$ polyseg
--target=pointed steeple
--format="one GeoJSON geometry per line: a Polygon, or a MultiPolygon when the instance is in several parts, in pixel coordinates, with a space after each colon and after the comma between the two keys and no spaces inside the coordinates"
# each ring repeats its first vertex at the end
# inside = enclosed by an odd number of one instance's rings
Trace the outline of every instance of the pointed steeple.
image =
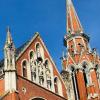
{"type": "Polygon", "coordinates": [[[67,6],[66,4],[67,8],[67,33],[71,32],[69,33],[73,34],[78,33],[82,33],[83,31],[83,29],[79,19],[76,12],[72,2],[71,0],[66,0],[67,6]]]}
{"type": "Polygon", "coordinates": [[[14,44],[12,40],[11,34],[9,26],[7,28],[7,36],[5,45],[5,49],[7,47],[11,47],[15,48],[14,44]]]}
{"type": "Polygon", "coordinates": [[[8,43],[8,44],[12,43],[12,39],[9,26],[7,28],[7,34],[6,43],[8,43]]]}
{"type": "Polygon", "coordinates": [[[4,75],[5,83],[5,91],[9,91],[7,90],[12,91],[16,91],[16,73],[15,60],[16,62],[15,55],[15,47],[13,42],[12,39],[9,27],[7,29],[7,35],[6,42],[4,48],[4,57],[5,55],[4,60],[4,69],[5,77],[4,75]]]}

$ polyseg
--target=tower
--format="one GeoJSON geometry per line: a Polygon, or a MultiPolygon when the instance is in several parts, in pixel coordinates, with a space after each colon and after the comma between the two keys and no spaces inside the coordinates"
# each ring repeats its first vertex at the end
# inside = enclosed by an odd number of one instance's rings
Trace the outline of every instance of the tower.
{"type": "Polygon", "coordinates": [[[4,57],[5,55],[4,64],[4,69],[5,79],[4,77],[5,81],[5,91],[9,91],[7,90],[11,91],[15,91],[16,89],[16,75],[15,60],[15,47],[13,42],[12,39],[9,27],[7,29],[7,35],[6,42],[4,48],[4,57]]]}
{"type": "Polygon", "coordinates": [[[85,34],[81,24],[74,7],[72,1],[70,0],[66,0],[67,12],[67,33],[64,37],[64,45],[67,49],[68,52],[67,52],[65,56],[62,57],[62,61],[63,71],[61,73],[63,79],[66,85],[67,89],[68,99],[71,100],[100,100],[100,73],[100,68],[99,64],[100,62],[99,57],[96,52],[96,49],[91,50],[89,44],[89,42],[90,38],[85,34]],[[99,67],[96,67],[97,66],[99,67]]]}

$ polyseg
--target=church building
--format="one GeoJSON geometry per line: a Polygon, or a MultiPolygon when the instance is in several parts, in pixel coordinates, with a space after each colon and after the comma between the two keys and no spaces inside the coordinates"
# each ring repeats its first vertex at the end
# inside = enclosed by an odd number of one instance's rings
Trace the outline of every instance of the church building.
{"type": "Polygon", "coordinates": [[[66,33],[64,37],[64,45],[67,49],[66,54],[61,57],[62,69],[61,74],[58,70],[57,67],[48,51],[46,46],[43,41],[39,33],[37,31],[35,34],[32,38],[23,44],[18,48],[15,47],[13,40],[11,36],[11,32],[9,26],[7,29],[7,34],[6,41],[4,47],[4,57],[0,62],[0,100],[100,100],[100,58],[98,54],[97,53],[95,48],[91,49],[89,42],[90,39],[86,33],[85,35],[84,29],[83,29],[72,2],[71,0],[66,0],[67,16],[66,15],[67,24],[66,33]]]}

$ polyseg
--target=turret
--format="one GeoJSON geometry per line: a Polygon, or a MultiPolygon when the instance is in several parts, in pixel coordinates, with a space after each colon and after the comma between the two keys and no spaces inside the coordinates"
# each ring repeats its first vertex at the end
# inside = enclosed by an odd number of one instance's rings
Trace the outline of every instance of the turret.
{"type": "Polygon", "coordinates": [[[89,49],[88,45],[89,39],[89,38],[85,33],[84,35],[84,31],[81,24],[76,12],[72,2],[71,0],[66,0],[66,4],[67,8],[66,7],[67,11],[67,19],[66,17],[67,21],[67,26],[66,30],[67,28],[67,33],[64,37],[64,45],[67,46],[69,53],[71,53],[73,55],[75,53],[81,53],[81,51],[83,51],[84,49],[84,51],[89,49]]]}
{"type": "Polygon", "coordinates": [[[11,91],[12,90],[16,90],[16,74],[15,59],[15,48],[11,35],[9,27],[7,29],[7,36],[4,48],[4,55],[5,59],[4,60],[4,65],[5,79],[5,91],[10,90],[11,91]]]}
{"type": "Polygon", "coordinates": [[[67,18],[66,16],[67,22],[67,33],[64,37],[64,45],[67,49],[67,52],[65,57],[63,54],[62,61],[63,70],[61,74],[64,81],[66,85],[68,97],[68,100],[89,100],[100,99],[99,92],[100,77],[98,73],[100,68],[96,66],[100,65],[99,64],[97,53],[95,48],[91,51],[89,44],[89,37],[85,34],[81,24],[74,7],[72,1],[73,0],[66,0],[67,8],[67,18]]]}

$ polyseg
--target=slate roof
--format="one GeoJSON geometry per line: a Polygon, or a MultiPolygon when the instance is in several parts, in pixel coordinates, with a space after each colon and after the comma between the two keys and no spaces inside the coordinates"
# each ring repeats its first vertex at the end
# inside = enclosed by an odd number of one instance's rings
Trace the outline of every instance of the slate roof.
{"type": "Polygon", "coordinates": [[[27,45],[30,41],[29,40],[27,41],[22,45],[16,49],[16,58],[20,53],[27,45]]]}

